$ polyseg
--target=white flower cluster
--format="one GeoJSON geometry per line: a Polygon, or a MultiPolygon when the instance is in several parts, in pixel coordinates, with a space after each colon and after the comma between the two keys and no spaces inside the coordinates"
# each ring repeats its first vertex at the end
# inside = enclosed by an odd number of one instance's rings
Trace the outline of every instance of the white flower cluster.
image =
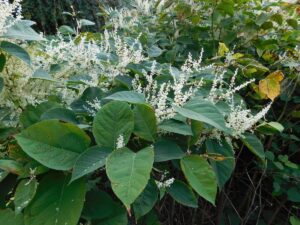
{"type": "Polygon", "coordinates": [[[18,21],[22,19],[21,10],[22,10],[21,5],[21,1],[23,0],[14,0],[11,4],[11,1],[7,0],[0,0],[0,36],[4,34],[6,32],[8,28],[12,26],[18,21]]]}
{"type": "Polygon", "coordinates": [[[149,19],[153,20],[157,19],[157,15],[163,11],[163,8],[167,1],[168,0],[134,0],[132,3],[132,7],[130,8],[124,7],[121,9],[107,8],[105,11],[106,13],[109,17],[110,24],[112,25],[114,29],[119,29],[123,28],[128,29],[130,28],[138,25],[140,20],[142,16],[146,16],[149,19]]]}
{"type": "Polygon", "coordinates": [[[160,181],[156,181],[157,186],[159,189],[164,188],[168,188],[173,184],[175,180],[174,178],[169,178],[171,179],[168,179],[162,182],[160,181]]]}
{"type": "Polygon", "coordinates": [[[157,71],[156,67],[157,63],[154,61],[152,65],[150,73],[144,72],[144,76],[146,79],[146,86],[143,88],[139,77],[137,75],[132,82],[133,88],[136,91],[140,93],[144,93],[146,97],[146,101],[154,108],[156,117],[159,123],[164,120],[172,118],[175,114],[174,106],[181,106],[185,104],[193,95],[196,90],[203,84],[202,81],[196,83],[190,84],[188,82],[189,77],[189,73],[185,71],[181,71],[178,79],[173,71],[172,67],[170,67],[169,71],[173,78],[174,83],[168,82],[162,83],[160,86],[154,78],[160,75],[160,71],[157,71]],[[169,101],[169,96],[172,92],[174,95],[173,101],[169,101]],[[184,89],[189,86],[188,91],[184,89]]]}
{"type": "Polygon", "coordinates": [[[125,145],[124,141],[124,137],[121,133],[121,135],[119,135],[118,139],[117,137],[116,149],[119,149],[124,147],[125,145]]]}
{"type": "Polygon", "coordinates": [[[263,119],[272,106],[272,102],[271,102],[259,112],[255,115],[252,115],[251,111],[248,109],[243,109],[240,105],[235,107],[232,107],[231,111],[228,117],[227,118],[227,127],[232,128],[233,132],[232,136],[234,137],[238,137],[242,136],[245,131],[250,130],[251,130],[256,123],[260,120],[263,119]]]}
{"type": "Polygon", "coordinates": [[[101,101],[96,97],[96,98],[92,100],[94,101],[87,101],[88,106],[84,106],[84,107],[86,110],[91,116],[95,116],[97,112],[101,109],[101,101]]]}
{"type": "Polygon", "coordinates": [[[128,64],[132,63],[137,64],[145,60],[146,59],[143,55],[142,51],[143,51],[141,44],[140,45],[139,40],[140,36],[138,36],[134,43],[131,46],[126,43],[125,41],[120,38],[120,36],[114,36],[115,45],[116,53],[118,57],[119,62],[117,68],[121,70],[121,69],[125,68],[128,64]]]}
{"type": "Polygon", "coordinates": [[[54,74],[54,79],[65,79],[69,78],[74,75],[83,74],[88,74],[92,81],[86,80],[83,81],[86,82],[91,86],[96,86],[97,84],[99,70],[103,67],[98,58],[98,54],[103,50],[92,40],[87,40],[85,36],[79,36],[74,39],[72,38],[65,38],[58,34],[57,38],[52,40],[48,43],[46,43],[45,48],[40,51],[44,51],[34,57],[34,63],[36,68],[41,68],[46,70],[50,70],[51,65],[62,65],[62,67],[59,71],[54,74]]]}
{"type": "Polygon", "coordinates": [[[10,126],[15,126],[18,117],[22,111],[28,105],[35,105],[45,100],[53,88],[52,84],[48,82],[40,81],[42,80],[31,79],[33,72],[31,68],[23,62],[17,59],[13,58],[9,58],[6,64],[6,68],[2,71],[1,76],[4,81],[4,87],[1,93],[0,98],[0,107],[4,108],[9,110],[9,115],[10,119],[5,123],[10,126]]]}

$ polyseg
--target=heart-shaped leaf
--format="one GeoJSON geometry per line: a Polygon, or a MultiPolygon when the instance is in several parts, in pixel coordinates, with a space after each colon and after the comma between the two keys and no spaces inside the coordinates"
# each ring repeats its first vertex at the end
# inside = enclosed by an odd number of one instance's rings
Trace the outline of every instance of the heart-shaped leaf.
{"type": "Polygon", "coordinates": [[[120,136],[123,136],[124,145],[125,143],[126,145],[134,128],[134,116],[132,111],[127,103],[117,101],[113,101],[103,106],[97,113],[93,123],[93,133],[95,137],[97,144],[101,146],[113,148],[116,149],[117,141],[120,136]]]}
{"type": "Polygon", "coordinates": [[[212,168],[205,158],[202,157],[198,155],[190,155],[181,159],[181,167],[184,174],[189,183],[198,194],[205,199],[214,205],[215,205],[215,201],[217,190],[217,181],[216,176],[212,168]]]}
{"type": "Polygon", "coordinates": [[[35,124],[29,127],[16,136],[18,143],[27,154],[34,159],[43,165],[49,168],[57,170],[68,170],[72,168],[78,156],[89,146],[90,142],[90,138],[81,129],[74,125],[70,123],[63,123],[56,120],[46,120],[35,124]]]}
{"type": "Polygon", "coordinates": [[[136,153],[133,152],[127,148],[124,148],[116,150],[107,158],[106,167],[106,172],[108,177],[111,182],[112,188],[114,192],[127,208],[129,209],[131,205],[142,192],[146,186],[150,177],[150,172],[151,172],[154,160],[154,152],[152,148],[148,147],[136,153]]]}

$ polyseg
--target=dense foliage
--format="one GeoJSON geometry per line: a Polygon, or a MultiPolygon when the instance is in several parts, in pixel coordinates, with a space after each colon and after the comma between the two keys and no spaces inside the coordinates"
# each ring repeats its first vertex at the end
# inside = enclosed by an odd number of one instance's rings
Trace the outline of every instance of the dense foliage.
{"type": "Polygon", "coordinates": [[[0,224],[29,225],[69,225],[84,224],[101,225],[216,224],[220,225],[273,224],[299,225],[300,188],[299,131],[300,105],[299,88],[300,66],[300,52],[299,7],[296,3],[286,2],[231,0],[202,1],[194,0],[140,0],[119,4],[117,8],[111,8],[103,1],[98,13],[105,21],[99,33],[87,32],[85,28],[98,26],[74,11],[64,12],[74,20],[74,25],[62,25],[55,36],[42,36],[31,28],[34,23],[22,18],[21,1],[0,0],[0,107],[1,119],[0,138],[1,142],[0,163],[0,224]]]}

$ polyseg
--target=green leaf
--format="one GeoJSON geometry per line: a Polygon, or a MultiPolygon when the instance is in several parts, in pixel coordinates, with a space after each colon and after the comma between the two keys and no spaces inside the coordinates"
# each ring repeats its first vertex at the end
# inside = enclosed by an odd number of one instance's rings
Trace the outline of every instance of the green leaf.
{"type": "Polygon", "coordinates": [[[20,46],[10,42],[5,41],[1,41],[3,42],[0,42],[0,49],[4,50],[4,51],[13,56],[18,58],[24,62],[29,65],[31,65],[31,60],[29,54],[21,47],[20,46]]]}
{"type": "Polygon", "coordinates": [[[290,221],[291,225],[300,225],[300,219],[295,216],[291,216],[290,219],[290,221]]]}
{"type": "Polygon", "coordinates": [[[74,166],[71,181],[69,182],[72,182],[77,179],[82,177],[83,176],[96,170],[105,165],[106,159],[106,157],[110,154],[112,150],[110,148],[94,146],[88,149],[79,156],[74,166]]]}
{"type": "Polygon", "coordinates": [[[114,151],[107,159],[106,166],[106,172],[108,177],[111,182],[112,188],[114,192],[127,208],[130,208],[130,206],[142,192],[146,186],[150,177],[150,172],[151,172],[154,160],[154,152],[152,148],[148,147],[139,151],[140,152],[135,153],[130,150],[126,148],[119,149],[114,151]]]}
{"type": "Polygon", "coordinates": [[[298,27],[298,21],[295,19],[287,19],[288,26],[289,24],[292,28],[297,29],[298,27]]]}
{"type": "Polygon", "coordinates": [[[160,223],[159,219],[156,213],[155,214],[155,210],[151,210],[149,214],[148,212],[147,216],[146,214],[144,218],[143,217],[143,221],[144,221],[146,225],[162,225],[162,223],[160,223]]]}
{"type": "Polygon", "coordinates": [[[272,135],[277,133],[281,133],[284,129],[284,128],[280,123],[276,122],[265,122],[263,123],[258,126],[257,126],[256,130],[264,134],[268,135],[272,135]]]}
{"type": "Polygon", "coordinates": [[[300,200],[300,191],[295,187],[291,187],[293,188],[289,188],[287,192],[288,200],[294,202],[298,202],[299,204],[300,200]]]}
{"type": "Polygon", "coordinates": [[[26,107],[25,111],[21,114],[20,119],[21,124],[22,122],[23,127],[27,128],[28,127],[40,121],[41,119],[42,114],[51,109],[60,107],[60,105],[56,102],[50,101],[46,101],[48,102],[44,102],[36,106],[32,106],[30,105],[26,107]]]}
{"type": "Polygon", "coordinates": [[[173,133],[189,136],[192,136],[193,134],[192,130],[190,126],[184,123],[171,119],[170,120],[166,120],[159,124],[158,128],[163,130],[166,131],[173,133]]]}
{"type": "Polygon", "coordinates": [[[264,162],[265,160],[265,156],[263,144],[261,142],[254,134],[249,133],[245,133],[244,136],[244,138],[242,138],[243,143],[247,146],[248,149],[260,159],[264,162]]]}
{"type": "Polygon", "coordinates": [[[214,205],[215,205],[215,200],[217,192],[217,181],[216,176],[212,168],[209,164],[206,159],[200,156],[196,155],[190,155],[181,159],[181,167],[184,174],[189,183],[196,192],[202,197],[214,205]]]}
{"type": "Polygon", "coordinates": [[[91,26],[95,25],[95,23],[89,20],[85,19],[80,19],[79,21],[79,25],[80,27],[87,26],[91,26]]]}
{"type": "Polygon", "coordinates": [[[11,209],[1,209],[0,212],[0,224],[7,225],[24,225],[23,218],[24,217],[20,214],[16,215],[11,209]]]}
{"type": "Polygon", "coordinates": [[[86,110],[91,108],[91,106],[87,103],[95,101],[95,99],[101,100],[104,94],[102,90],[100,88],[96,87],[88,87],[83,93],[80,97],[80,98],[71,103],[72,110],[76,112],[83,113],[88,113],[88,110],[86,110]]]}
{"type": "Polygon", "coordinates": [[[14,199],[15,211],[16,213],[20,213],[31,201],[35,195],[38,186],[38,182],[34,179],[30,180],[31,179],[23,179],[18,185],[15,194],[14,199]]]}
{"type": "Polygon", "coordinates": [[[181,108],[179,107],[175,107],[175,111],[182,115],[183,116],[192,119],[206,123],[218,129],[227,133],[229,132],[229,130],[226,126],[224,117],[217,107],[208,101],[204,100],[200,98],[196,98],[189,102],[181,108]]]}
{"type": "Polygon", "coordinates": [[[223,14],[229,14],[227,15],[233,16],[234,14],[234,1],[232,0],[222,0],[217,7],[217,9],[223,12],[225,13],[223,14]]]}
{"type": "Polygon", "coordinates": [[[35,71],[34,72],[32,76],[32,79],[39,79],[48,81],[52,81],[56,82],[55,78],[54,80],[53,78],[48,72],[42,69],[38,69],[35,71]]]}
{"type": "Polygon", "coordinates": [[[31,27],[35,23],[31,21],[26,20],[22,20],[17,22],[13,25],[14,26],[9,27],[5,34],[3,36],[4,38],[8,38],[24,40],[33,41],[40,41],[45,39],[42,37],[34,31],[31,27]]]}
{"type": "Polygon", "coordinates": [[[74,35],[76,34],[76,30],[75,32],[74,28],[71,27],[66,25],[61,25],[63,26],[60,26],[58,30],[60,34],[67,35],[74,35]]]}
{"type": "Polygon", "coordinates": [[[77,157],[89,146],[90,142],[90,138],[86,135],[84,131],[80,130],[77,126],[69,123],[63,123],[56,120],[47,120],[35,124],[26,129],[16,136],[18,143],[27,154],[34,159],[43,165],[49,168],[57,170],[67,170],[71,169],[76,161],[77,157]]]}
{"type": "Polygon", "coordinates": [[[208,139],[206,142],[206,146],[207,152],[215,156],[216,159],[212,159],[211,158],[210,163],[216,175],[219,187],[222,188],[231,176],[234,170],[235,166],[235,162],[234,153],[232,148],[226,141],[222,140],[220,144],[217,140],[212,139],[208,139]]]}
{"type": "Polygon", "coordinates": [[[124,144],[126,145],[133,131],[134,127],[134,115],[128,104],[124,102],[114,101],[105,105],[99,110],[94,119],[93,126],[93,133],[95,138],[98,145],[107,147],[116,148],[117,141],[121,134],[123,136],[124,144]]]}
{"type": "Polygon", "coordinates": [[[85,219],[91,220],[93,225],[127,225],[128,223],[126,209],[118,203],[113,201],[113,199],[105,192],[98,190],[96,191],[91,191],[87,193],[85,202],[82,214],[85,219]]]}
{"type": "Polygon", "coordinates": [[[19,175],[23,174],[24,170],[23,172],[23,167],[21,163],[13,160],[5,159],[1,159],[0,162],[0,169],[8,172],[11,173],[19,175]]]}
{"type": "Polygon", "coordinates": [[[158,141],[154,144],[155,156],[155,162],[162,162],[176,159],[180,159],[185,155],[183,151],[181,149],[175,142],[163,139],[158,141]]]}
{"type": "Polygon", "coordinates": [[[121,101],[123,101],[135,104],[140,103],[146,103],[144,94],[132,91],[119,91],[121,92],[117,92],[105,98],[106,99],[121,101]]]}
{"type": "Polygon", "coordinates": [[[162,49],[161,49],[156,45],[154,45],[150,47],[147,52],[149,57],[151,57],[151,58],[160,56],[163,52],[162,49]]]}
{"type": "Polygon", "coordinates": [[[158,189],[154,181],[155,180],[150,180],[141,195],[134,201],[133,206],[134,213],[137,220],[148,213],[154,206],[158,198],[158,193],[159,195],[158,189]]]}
{"type": "Polygon", "coordinates": [[[150,106],[142,104],[140,105],[136,105],[134,109],[134,133],[138,136],[148,141],[154,142],[156,138],[157,128],[157,124],[154,110],[150,106]]]}
{"type": "Polygon", "coordinates": [[[182,205],[194,208],[198,208],[198,200],[191,188],[183,182],[178,180],[175,180],[173,184],[171,186],[167,191],[172,197],[175,200],[182,205]]]}
{"type": "Polygon", "coordinates": [[[52,173],[42,179],[38,188],[36,195],[30,205],[26,208],[24,213],[25,217],[25,225],[54,225],[52,224],[63,225],[67,224],[70,225],[77,225],[80,217],[84,202],[85,198],[86,187],[85,183],[83,179],[76,181],[68,186],[69,181],[69,177],[58,173],[52,173]]]}
{"type": "Polygon", "coordinates": [[[45,120],[58,119],[58,120],[72,123],[77,124],[79,123],[78,119],[76,118],[76,114],[71,110],[63,108],[54,108],[44,112],[41,116],[41,120],[45,120]]]}

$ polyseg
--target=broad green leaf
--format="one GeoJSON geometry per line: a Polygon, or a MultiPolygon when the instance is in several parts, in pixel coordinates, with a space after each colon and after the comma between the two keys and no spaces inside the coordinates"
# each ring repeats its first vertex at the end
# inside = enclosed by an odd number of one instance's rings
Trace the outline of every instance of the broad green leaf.
{"type": "Polygon", "coordinates": [[[30,105],[26,107],[25,111],[21,114],[20,119],[22,126],[26,128],[40,121],[41,119],[42,114],[51,109],[61,107],[57,102],[51,101],[46,101],[48,102],[44,102],[36,106],[34,106],[30,105]]]}
{"type": "Polygon", "coordinates": [[[106,157],[110,154],[112,150],[108,148],[102,147],[94,146],[88,149],[79,156],[73,168],[73,170],[72,177],[70,182],[71,182],[83,176],[96,170],[105,165],[106,159],[106,157]]]}
{"type": "Polygon", "coordinates": [[[21,214],[16,215],[11,209],[1,209],[0,212],[0,224],[7,225],[24,225],[23,219],[23,215],[21,214]]]}
{"type": "Polygon", "coordinates": [[[31,60],[29,55],[23,48],[16,44],[9,42],[5,41],[1,41],[3,42],[0,42],[0,49],[4,50],[4,51],[13,56],[18,58],[24,62],[29,65],[31,64],[31,60]]]}
{"type": "Polygon", "coordinates": [[[263,123],[258,126],[257,126],[256,130],[264,134],[268,135],[272,135],[277,133],[281,133],[284,129],[283,125],[277,122],[265,122],[263,123]]]}
{"type": "Polygon", "coordinates": [[[46,71],[42,69],[38,69],[35,71],[34,72],[32,76],[32,79],[39,79],[43,80],[52,81],[56,82],[56,80],[52,78],[52,76],[46,71]]]}
{"type": "Polygon", "coordinates": [[[287,22],[292,28],[297,29],[298,29],[298,21],[295,19],[287,19],[287,22]]]}
{"type": "Polygon", "coordinates": [[[149,57],[156,57],[160,56],[163,52],[162,49],[161,49],[156,45],[154,45],[150,47],[147,52],[149,57]]]}
{"type": "Polygon", "coordinates": [[[146,215],[145,216],[143,219],[143,221],[144,221],[146,225],[162,225],[162,223],[160,223],[158,216],[155,212],[155,210],[151,210],[150,213],[149,213],[146,215]]]}
{"type": "Polygon", "coordinates": [[[209,139],[205,142],[206,144],[207,153],[211,154],[210,161],[210,163],[216,175],[219,187],[222,188],[231,176],[234,170],[235,166],[235,162],[234,153],[232,148],[226,141],[222,140],[220,144],[217,140],[211,139],[209,139]]]}
{"type": "Polygon", "coordinates": [[[218,3],[217,8],[217,9],[225,14],[227,14],[231,16],[235,15],[234,14],[234,1],[232,0],[222,0],[218,3]]]}
{"type": "Polygon", "coordinates": [[[192,119],[206,123],[220,130],[228,133],[229,131],[225,124],[225,120],[224,117],[217,107],[208,101],[204,100],[200,98],[196,98],[189,102],[187,104],[180,108],[181,107],[175,107],[176,112],[177,112],[183,116],[192,119]]]}
{"type": "Polygon", "coordinates": [[[56,120],[47,120],[35,124],[24,130],[16,136],[18,143],[27,154],[34,159],[43,165],[49,168],[57,170],[67,170],[71,169],[76,161],[77,157],[89,146],[90,142],[90,138],[86,135],[84,131],[80,130],[77,126],[69,123],[63,123],[56,120]]]}
{"type": "Polygon", "coordinates": [[[44,112],[41,116],[41,120],[45,120],[58,119],[58,120],[72,123],[77,124],[79,123],[78,119],[76,118],[76,114],[71,110],[64,108],[54,108],[44,112]]]}
{"type": "Polygon", "coordinates": [[[189,140],[189,146],[191,146],[197,143],[204,128],[204,126],[203,122],[192,120],[191,123],[191,127],[193,134],[193,135],[189,140]]]}
{"type": "Polygon", "coordinates": [[[76,30],[75,32],[74,28],[71,27],[66,25],[61,25],[63,26],[60,26],[58,30],[60,34],[67,35],[74,35],[76,34],[76,30]]]}
{"type": "Polygon", "coordinates": [[[154,206],[156,202],[158,199],[158,193],[159,195],[158,189],[154,181],[155,180],[150,180],[141,195],[134,201],[133,205],[133,209],[135,216],[135,217],[137,220],[148,213],[154,206]]]}
{"type": "Polygon", "coordinates": [[[183,123],[172,119],[170,120],[166,120],[159,124],[158,128],[163,130],[166,131],[173,133],[189,136],[192,136],[193,134],[191,127],[185,123],[183,123]]]}
{"type": "Polygon", "coordinates": [[[9,174],[10,173],[1,169],[0,170],[0,182],[2,182],[9,174]]]}
{"type": "Polygon", "coordinates": [[[125,207],[116,202],[105,192],[98,190],[96,191],[91,191],[87,193],[85,202],[82,214],[85,219],[91,220],[93,225],[128,225],[127,213],[125,207]]]}
{"type": "Polygon", "coordinates": [[[194,208],[198,208],[198,200],[192,189],[182,181],[176,180],[170,187],[167,191],[172,197],[175,200],[182,205],[194,208]]]}
{"type": "Polygon", "coordinates": [[[139,92],[129,91],[119,91],[121,92],[117,92],[105,98],[106,99],[116,100],[119,101],[123,101],[135,104],[140,103],[146,103],[144,94],[138,93],[139,92]]]}
{"type": "Polygon", "coordinates": [[[30,204],[25,210],[24,215],[25,221],[25,225],[55,225],[66,225],[64,224],[73,225],[77,225],[79,221],[85,198],[86,185],[83,179],[76,181],[69,185],[69,176],[65,176],[59,173],[52,173],[43,178],[40,183],[38,187],[37,192],[34,198],[30,204]]]}
{"type": "Polygon", "coordinates": [[[16,213],[20,213],[31,201],[35,195],[38,186],[38,182],[34,179],[30,180],[31,179],[23,179],[18,185],[15,194],[14,199],[15,211],[16,213]]]}
{"type": "Polygon", "coordinates": [[[150,177],[150,172],[151,172],[154,160],[154,152],[152,148],[148,147],[139,151],[140,152],[135,153],[130,150],[126,148],[119,149],[114,151],[107,159],[106,166],[106,172],[108,177],[111,182],[112,188],[114,192],[127,208],[129,209],[131,205],[142,192],[146,186],[150,177]]]}
{"type": "Polygon", "coordinates": [[[260,159],[264,162],[265,158],[264,148],[263,145],[259,139],[253,134],[249,133],[245,133],[244,136],[244,138],[242,138],[243,143],[246,145],[248,149],[260,159]]]}
{"type": "Polygon", "coordinates": [[[296,202],[298,202],[299,204],[300,200],[300,190],[297,189],[299,188],[293,187],[291,188],[289,188],[287,192],[287,196],[289,201],[296,202]]]}
{"type": "Polygon", "coordinates": [[[154,142],[156,138],[157,132],[157,124],[154,110],[150,106],[142,104],[140,104],[135,106],[134,111],[134,133],[138,136],[148,141],[154,142]]]}
{"type": "Polygon", "coordinates": [[[17,22],[13,25],[14,26],[9,27],[5,34],[3,34],[3,37],[6,38],[10,38],[23,40],[34,41],[39,41],[44,40],[44,38],[35,32],[31,27],[35,23],[31,21],[26,20],[22,20],[17,22]]]}
{"type": "Polygon", "coordinates": [[[183,151],[181,149],[175,142],[163,139],[158,141],[154,144],[155,158],[155,162],[160,162],[172,160],[176,159],[180,159],[185,155],[183,151]]]}
{"type": "Polygon", "coordinates": [[[124,144],[126,145],[134,128],[134,115],[128,104],[124,102],[114,101],[105,105],[99,110],[94,119],[93,126],[93,133],[95,138],[98,145],[107,147],[116,148],[117,141],[120,136],[123,136],[124,144]]]}
{"type": "Polygon", "coordinates": [[[290,219],[290,221],[291,225],[300,225],[300,219],[295,216],[291,216],[290,219]]]}
{"type": "Polygon", "coordinates": [[[214,205],[215,205],[215,200],[217,192],[217,181],[216,176],[212,168],[209,164],[206,159],[198,155],[190,155],[181,159],[181,167],[184,174],[187,180],[194,190],[202,197],[214,205]]]}

